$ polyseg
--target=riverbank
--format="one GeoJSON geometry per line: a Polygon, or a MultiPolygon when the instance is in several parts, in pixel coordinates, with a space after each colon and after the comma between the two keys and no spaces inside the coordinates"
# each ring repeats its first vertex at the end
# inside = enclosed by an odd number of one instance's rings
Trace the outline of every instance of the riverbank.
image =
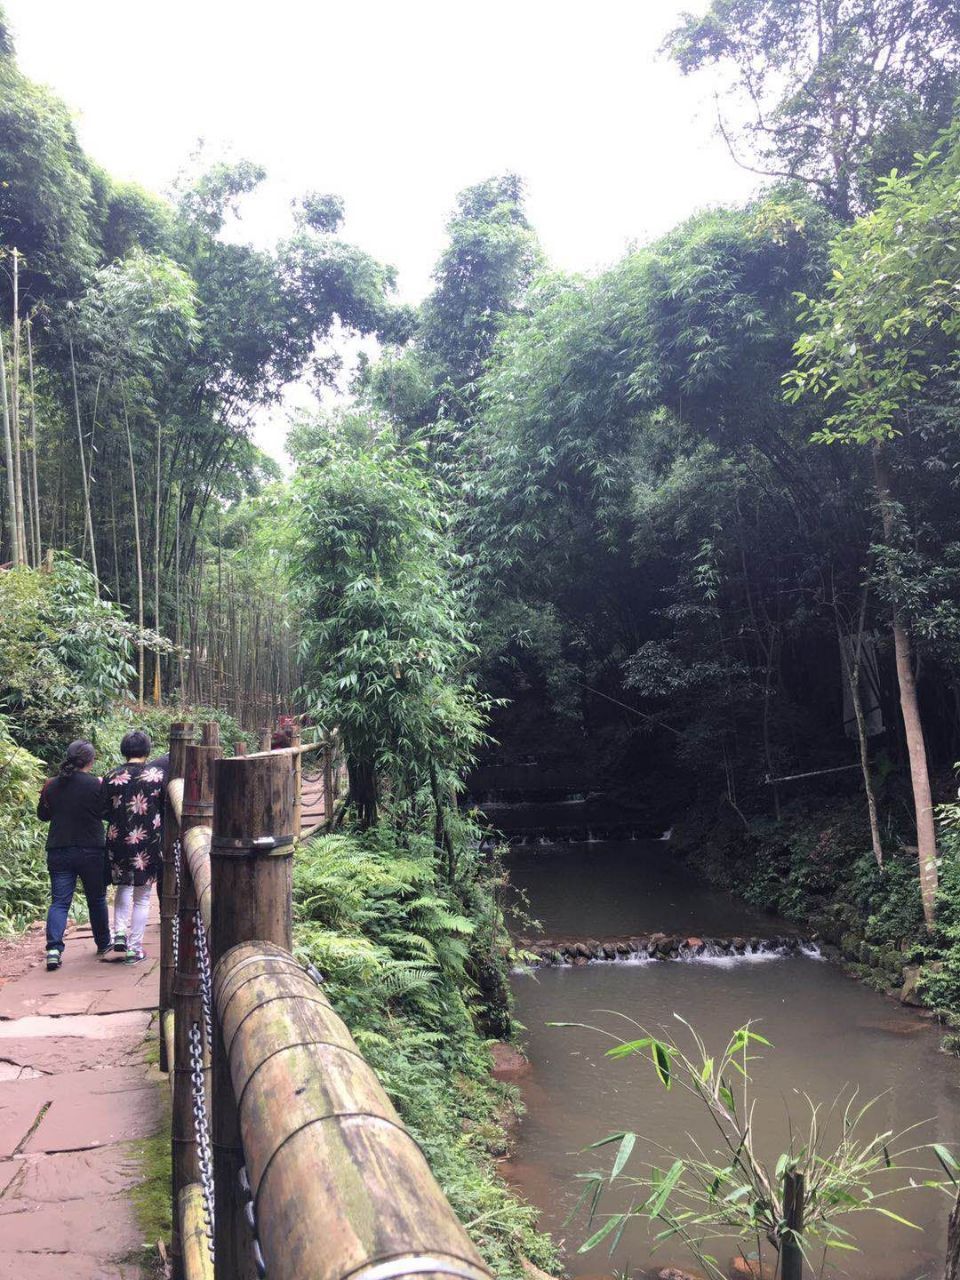
{"type": "Polygon", "coordinates": [[[410,830],[400,835],[385,825],[367,832],[320,836],[299,847],[294,868],[294,951],[323,973],[326,992],[426,1156],[437,1181],[495,1275],[506,1280],[524,1280],[530,1263],[551,1272],[558,1258],[552,1242],[535,1228],[537,1211],[505,1185],[496,1167],[509,1145],[506,1126],[519,1105],[515,1088],[494,1078],[490,1044],[510,1033],[505,940],[495,894],[500,882],[497,865],[464,840],[452,881],[438,865],[433,838],[410,830]]]}
{"type": "Polygon", "coordinates": [[[929,1009],[947,1025],[960,1024],[960,984],[952,978],[956,938],[952,937],[958,881],[955,852],[948,836],[941,861],[940,928],[931,935],[924,926],[918,883],[916,850],[889,836],[883,867],[879,868],[870,850],[862,803],[858,797],[785,806],[780,824],[766,818],[745,824],[725,806],[700,803],[688,809],[675,824],[671,842],[676,857],[707,885],[734,893],[755,909],[785,918],[801,931],[822,943],[845,968],[870,986],[915,1007],[929,1009]]]}

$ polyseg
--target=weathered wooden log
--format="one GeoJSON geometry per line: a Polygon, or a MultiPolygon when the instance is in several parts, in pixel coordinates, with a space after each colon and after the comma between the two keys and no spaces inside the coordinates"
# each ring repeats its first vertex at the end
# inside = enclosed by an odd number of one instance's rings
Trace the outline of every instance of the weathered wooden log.
{"type": "Polygon", "coordinates": [[[179,1200],[179,1222],[183,1253],[183,1274],[186,1280],[213,1280],[214,1274],[213,1264],[209,1246],[209,1230],[205,1215],[202,1188],[199,1183],[192,1183],[181,1190],[179,1200]]]}
{"type": "Polygon", "coordinates": [[[417,1144],[404,1128],[385,1092],[321,989],[282,949],[252,943],[234,947],[222,956],[214,974],[214,993],[239,1114],[246,1165],[254,1200],[258,1236],[270,1280],[338,1280],[362,1276],[375,1267],[378,1278],[428,1274],[465,1280],[489,1280],[489,1273],[437,1185],[417,1144]]]}
{"type": "MultiPolygon", "coordinates": [[[[216,766],[214,792],[214,826],[211,844],[212,902],[211,942],[213,963],[236,944],[258,939],[289,949],[292,941],[292,867],[294,804],[291,752],[281,751],[219,760],[216,766]]],[[[239,1171],[244,1162],[237,1109],[221,1035],[214,1036],[213,1128],[216,1199],[216,1271],[218,1280],[249,1280],[255,1275],[249,1235],[237,1191],[239,1171]]]]}
{"type": "MultiPolygon", "coordinates": [[[[191,869],[191,857],[182,858],[180,899],[178,962],[174,980],[174,1053],[172,1107],[172,1184],[173,1204],[178,1205],[182,1189],[201,1178],[194,1122],[194,1065],[191,1059],[191,1041],[203,1027],[201,980],[197,943],[199,905],[191,869]]],[[[184,788],[181,821],[181,841],[185,855],[197,846],[203,833],[208,833],[213,799],[213,764],[219,754],[218,725],[204,725],[201,745],[187,745],[184,758],[184,788]]],[[[182,1246],[178,1232],[178,1220],[174,1214],[171,1254],[175,1276],[182,1272],[182,1246]]],[[[198,1065],[204,1080],[204,1093],[208,1103],[210,1098],[209,1063],[205,1060],[198,1065]]]]}
{"type": "MultiPolygon", "coordinates": [[[[194,738],[193,724],[178,722],[170,726],[168,784],[165,805],[162,852],[163,862],[161,889],[160,971],[159,1008],[161,1016],[172,1007],[172,998],[174,963],[173,951],[174,919],[178,911],[175,847],[179,834],[180,811],[173,802],[181,793],[178,780],[183,777],[183,762],[185,746],[194,738]]],[[[166,1041],[162,1036],[160,1044],[160,1069],[168,1072],[171,1065],[168,1057],[166,1041]]]]}
{"type": "Polygon", "coordinates": [[[208,826],[197,826],[188,830],[182,840],[183,858],[192,881],[198,909],[205,927],[209,931],[211,927],[211,911],[212,897],[210,851],[212,832],[208,826]]]}
{"type": "Polygon", "coordinates": [[[259,748],[261,752],[270,752],[272,744],[272,732],[269,726],[261,726],[258,730],[258,734],[259,748]]]}
{"type": "Polygon", "coordinates": [[[175,1057],[174,1040],[174,1014],[172,1009],[166,1009],[161,1016],[161,1040],[162,1050],[165,1054],[167,1062],[172,1066],[175,1057]]]}

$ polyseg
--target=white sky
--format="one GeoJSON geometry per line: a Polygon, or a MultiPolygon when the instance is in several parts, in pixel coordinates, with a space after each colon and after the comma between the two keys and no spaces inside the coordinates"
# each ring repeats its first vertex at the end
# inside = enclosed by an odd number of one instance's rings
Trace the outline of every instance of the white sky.
{"type": "MultiPolygon", "coordinates": [[[[629,244],[661,233],[699,207],[743,199],[757,180],[736,167],[715,135],[709,86],[700,78],[685,79],[655,51],[682,8],[703,9],[705,0],[599,0],[576,4],[561,0],[355,0],[349,4],[286,0],[170,0],[158,5],[135,0],[4,0],[24,73],[51,86],[75,112],[82,144],[113,176],[164,191],[202,136],[215,155],[223,151],[257,160],[269,170],[268,186],[245,207],[246,237],[266,245],[287,232],[290,197],[308,189],[336,192],[346,200],[346,236],[399,270],[400,297],[421,299],[444,241],[444,225],[459,189],[497,173],[516,170],[528,183],[530,215],[551,262],[562,269],[590,270],[615,260],[629,244]]],[[[279,456],[285,428],[280,415],[258,429],[260,444],[279,456]]]]}

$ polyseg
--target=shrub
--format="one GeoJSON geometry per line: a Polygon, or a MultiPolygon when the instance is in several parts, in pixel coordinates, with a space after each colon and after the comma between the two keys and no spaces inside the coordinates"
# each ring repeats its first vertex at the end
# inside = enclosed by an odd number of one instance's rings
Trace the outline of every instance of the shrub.
{"type": "Polygon", "coordinates": [[[43,773],[42,762],[15,743],[5,719],[0,716],[0,877],[0,933],[10,933],[23,928],[39,914],[46,900],[47,879],[43,849],[44,829],[34,814],[43,773]]]}
{"type": "Polygon", "coordinates": [[[326,835],[303,846],[295,863],[295,947],[324,973],[327,992],[423,1150],[449,1200],[497,1276],[522,1276],[522,1256],[548,1269],[557,1262],[553,1244],[535,1229],[536,1211],[518,1200],[497,1177],[492,1157],[507,1146],[502,1117],[516,1105],[514,1092],[491,1081],[489,1054],[476,1024],[484,1019],[484,1002],[471,976],[480,948],[492,966],[503,969],[493,897],[497,872],[465,846],[461,848],[453,887],[438,875],[433,841],[410,829],[402,835],[383,825],[367,832],[326,835]]]}

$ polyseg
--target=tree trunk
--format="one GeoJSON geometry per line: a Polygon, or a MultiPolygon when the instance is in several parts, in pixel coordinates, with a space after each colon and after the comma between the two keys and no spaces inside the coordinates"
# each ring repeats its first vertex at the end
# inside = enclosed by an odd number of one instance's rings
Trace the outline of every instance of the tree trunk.
{"type": "Polygon", "coordinates": [[[355,811],[360,828],[365,830],[374,826],[378,819],[378,796],[376,775],[372,764],[366,760],[359,760],[351,755],[347,755],[347,763],[350,797],[350,807],[355,811]]]}
{"type": "Polygon", "coordinates": [[[38,566],[42,560],[43,548],[41,533],[37,458],[36,406],[32,341],[32,326],[29,318],[26,325],[27,339],[29,389],[30,393],[30,423],[31,457],[30,480],[32,498],[33,524],[33,535],[38,566]]]}
{"type": "MultiPolygon", "coordinates": [[[[154,555],[153,559],[154,611],[154,630],[159,634],[161,629],[160,610],[160,587],[159,583],[160,567],[160,499],[161,477],[161,425],[158,417],[157,426],[154,519],[154,555]]],[[[160,653],[154,652],[154,679],[153,698],[155,705],[160,706],[161,699],[160,653]]]]}
{"type": "Polygon", "coordinates": [[[960,1193],[957,1198],[950,1216],[949,1223],[946,1265],[944,1275],[944,1280],[960,1280],[960,1193]]]}
{"type": "MultiPolygon", "coordinates": [[[[916,819],[920,886],[925,923],[930,932],[935,928],[938,879],[936,832],[925,742],[917,695],[909,635],[898,611],[894,609],[892,628],[901,707],[907,744],[916,819]]],[[[874,474],[885,538],[891,546],[895,535],[890,482],[882,447],[878,444],[873,447],[874,474]]]]}
{"type": "Polygon", "coordinates": [[[0,337],[0,400],[2,400],[2,420],[4,436],[4,459],[7,481],[7,521],[10,545],[10,557],[14,564],[20,564],[18,529],[17,523],[14,460],[6,381],[5,360],[1,335],[0,337]]]}
{"type": "Polygon", "coordinates": [[[883,867],[883,852],[880,834],[877,807],[869,761],[869,751],[865,719],[859,685],[864,625],[866,613],[867,592],[864,588],[862,598],[852,664],[848,656],[836,602],[834,597],[834,611],[839,645],[845,673],[848,683],[857,726],[860,761],[867,803],[872,849],[878,867],[883,867]]]}
{"type": "Polygon", "coordinates": [[[85,526],[90,545],[91,566],[95,582],[96,598],[100,599],[100,587],[93,527],[88,478],[84,450],[82,428],[73,344],[71,338],[69,346],[75,413],[79,447],[85,518],[85,526]]]}
{"type": "Polygon", "coordinates": [[[29,563],[25,519],[20,434],[19,385],[20,350],[19,295],[19,250],[13,248],[13,311],[10,398],[11,427],[14,459],[14,481],[19,563],[29,563]]]}
{"type": "Polygon", "coordinates": [[[130,472],[137,578],[138,624],[140,631],[138,642],[138,706],[144,706],[144,680],[145,674],[144,667],[145,652],[143,639],[144,619],[144,591],[142,553],[138,503],[138,492],[130,428],[125,399],[124,397],[124,419],[130,472]]]}

